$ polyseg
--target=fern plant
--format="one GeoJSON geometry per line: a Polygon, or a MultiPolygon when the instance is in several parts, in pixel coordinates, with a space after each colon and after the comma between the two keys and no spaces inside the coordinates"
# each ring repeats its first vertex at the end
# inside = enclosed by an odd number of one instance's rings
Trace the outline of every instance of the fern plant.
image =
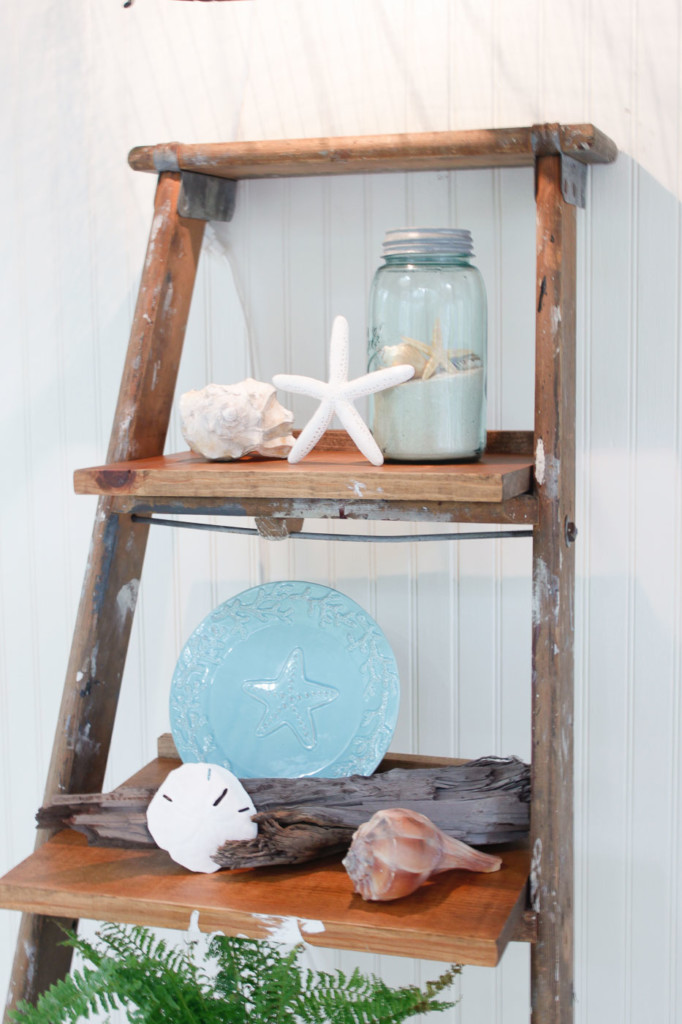
{"type": "Polygon", "coordinates": [[[204,962],[200,962],[195,942],[182,949],[174,948],[146,928],[108,924],[99,932],[97,945],[70,932],[65,942],[81,953],[85,965],[41,994],[35,1007],[23,1001],[9,1016],[17,1024],[75,1024],[97,1013],[124,1009],[130,1024],[343,1024],[396,1024],[422,1013],[447,1010],[455,1003],[436,1000],[462,969],[454,965],[422,989],[415,985],[393,989],[375,977],[363,975],[357,969],[349,976],[340,971],[329,973],[301,968],[302,945],[289,950],[260,941],[215,935],[209,944],[204,962]]]}

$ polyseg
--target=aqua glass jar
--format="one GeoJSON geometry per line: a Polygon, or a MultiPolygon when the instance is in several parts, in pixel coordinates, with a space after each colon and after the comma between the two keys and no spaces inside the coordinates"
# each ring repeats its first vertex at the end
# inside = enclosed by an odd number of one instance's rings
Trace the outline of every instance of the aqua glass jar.
{"type": "Polygon", "coordinates": [[[467,230],[418,228],[387,231],[383,246],[383,264],[375,273],[369,300],[368,371],[406,362],[415,367],[412,380],[373,395],[370,401],[370,428],[385,458],[408,461],[472,461],[483,453],[486,440],[486,381],[487,309],[485,287],[479,270],[470,262],[473,254],[471,233],[467,230]]]}

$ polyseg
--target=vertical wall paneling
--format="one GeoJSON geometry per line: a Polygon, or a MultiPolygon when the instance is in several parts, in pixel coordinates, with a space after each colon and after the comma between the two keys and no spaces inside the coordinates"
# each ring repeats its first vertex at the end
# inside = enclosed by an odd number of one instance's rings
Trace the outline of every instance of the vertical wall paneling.
{"type": "Polygon", "coordinates": [[[582,659],[578,664],[579,691],[583,700],[577,733],[576,792],[577,822],[583,822],[582,843],[576,847],[576,873],[583,899],[576,905],[581,945],[577,962],[584,970],[594,956],[599,959],[604,981],[588,970],[576,1007],[583,1020],[598,1020],[616,994],[621,1001],[624,982],[624,936],[627,925],[624,910],[625,859],[615,852],[625,848],[624,774],[626,763],[628,651],[631,633],[628,621],[628,515],[630,488],[627,456],[630,330],[630,253],[633,247],[631,218],[621,210],[630,193],[632,163],[621,154],[609,181],[598,169],[591,173],[590,260],[595,275],[591,286],[589,363],[585,368],[590,387],[579,399],[589,403],[589,447],[578,461],[578,481],[585,498],[585,518],[579,524],[578,552],[583,558],[584,581],[579,580],[578,595],[584,589],[585,608],[577,623],[585,622],[582,659]],[[617,690],[600,683],[607,678],[619,679],[617,690]],[[621,395],[618,402],[608,402],[608,395],[621,395]]]}
{"type": "MultiPolygon", "coordinates": [[[[578,313],[576,328],[578,342],[576,356],[576,518],[580,539],[576,552],[576,583],[575,606],[576,629],[575,666],[575,698],[574,715],[576,724],[574,750],[574,796],[575,807],[574,822],[575,851],[584,849],[587,827],[587,765],[589,758],[589,730],[583,727],[589,702],[587,696],[589,632],[587,589],[588,585],[587,568],[590,562],[590,533],[583,528],[587,520],[590,498],[590,478],[580,468],[586,463],[590,445],[591,415],[591,380],[590,375],[592,344],[591,290],[590,286],[592,246],[592,175],[588,172],[586,214],[577,220],[576,242],[577,264],[576,297],[578,313]]],[[[577,857],[575,868],[575,887],[574,896],[576,947],[585,948],[588,890],[586,876],[577,857]]],[[[584,959],[576,958],[575,989],[584,992],[584,959]]],[[[576,1020],[584,1019],[585,1008],[582,1002],[576,1009],[576,1020]]]]}
{"type": "MultiPolygon", "coordinates": [[[[673,634],[676,639],[673,672],[672,748],[675,758],[671,782],[671,838],[669,856],[670,888],[668,935],[667,987],[669,994],[668,1019],[672,1022],[682,1011],[680,980],[682,957],[682,933],[681,892],[678,866],[682,853],[682,759],[677,755],[682,741],[682,703],[680,693],[682,674],[681,645],[682,569],[682,544],[677,530],[674,545],[674,606],[673,634]]],[[[680,357],[680,343],[682,336],[682,295],[679,287],[682,277],[682,219],[679,203],[676,212],[677,267],[678,274],[675,289],[676,332],[677,340],[675,378],[676,386],[675,431],[674,446],[676,467],[682,463],[682,404],[680,398],[682,382],[682,361],[680,357]]],[[[682,193],[682,136],[678,122],[677,140],[677,163],[675,195],[679,198],[682,193]]],[[[682,515],[682,474],[676,473],[675,518],[678,523],[682,515]]],[[[682,81],[678,73],[677,110],[679,120],[682,100],[682,81]]],[[[682,24],[678,20],[678,54],[682,54],[682,24]]]]}
{"type": "MultiPolygon", "coordinates": [[[[632,651],[634,676],[631,785],[633,873],[631,877],[633,956],[652,980],[656,995],[646,1001],[660,1019],[667,1017],[667,989],[665,974],[666,931],[656,923],[667,918],[670,880],[666,855],[670,845],[668,808],[671,800],[670,780],[675,762],[669,726],[661,730],[659,724],[672,721],[673,703],[672,685],[675,637],[673,619],[675,581],[671,573],[662,580],[659,567],[672,553],[680,523],[674,517],[678,465],[673,458],[676,402],[674,377],[654,369],[651,353],[671,368],[675,365],[678,341],[675,303],[671,301],[677,279],[676,199],[643,170],[639,172],[637,294],[637,333],[640,340],[636,355],[636,468],[637,516],[635,524],[636,577],[633,616],[638,628],[632,651]],[[652,687],[649,678],[652,648],[656,650],[657,685],[652,687]],[[654,848],[643,839],[652,834],[655,826],[658,840],[654,848]],[[658,741],[653,747],[650,738],[658,729],[658,741]],[[647,413],[655,407],[656,418],[647,413]],[[655,519],[656,530],[649,528],[655,519]]],[[[644,1011],[643,995],[637,989],[631,993],[633,1021],[644,1011]]]]}
{"type": "Polygon", "coordinates": [[[494,3],[491,30],[493,57],[488,63],[493,92],[492,102],[494,125],[533,124],[543,119],[543,109],[550,109],[541,78],[543,70],[542,63],[545,50],[545,5],[537,0],[521,0],[512,4],[498,1],[494,3]]]}
{"type": "Polygon", "coordinates": [[[495,42],[493,31],[495,0],[483,0],[479,2],[452,5],[449,24],[450,38],[449,129],[462,129],[479,127],[483,124],[494,124],[494,86],[496,70],[493,57],[495,42]]]}

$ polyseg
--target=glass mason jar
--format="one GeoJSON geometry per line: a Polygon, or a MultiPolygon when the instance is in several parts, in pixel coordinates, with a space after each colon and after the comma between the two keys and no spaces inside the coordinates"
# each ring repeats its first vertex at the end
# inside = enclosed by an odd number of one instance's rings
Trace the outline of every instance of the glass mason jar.
{"type": "Polygon", "coordinates": [[[486,444],[486,379],[487,311],[485,288],[480,271],[470,262],[473,255],[471,233],[463,229],[398,229],[387,232],[383,245],[384,265],[377,269],[370,292],[368,342],[368,371],[407,362],[416,368],[411,380],[370,396],[370,428],[385,458],[408,461],[448,460],[471,461],[481,456],[486,444]]]}

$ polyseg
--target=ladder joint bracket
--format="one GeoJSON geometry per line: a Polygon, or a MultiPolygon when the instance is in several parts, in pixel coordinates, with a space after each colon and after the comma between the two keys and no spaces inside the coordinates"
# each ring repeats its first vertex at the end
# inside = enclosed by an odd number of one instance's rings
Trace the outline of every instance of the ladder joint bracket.
{"type": "Polygon", "coordinates": [[[178,201],[178,212],[181,217],[207,221],[219,221],[226,222],[232,219],[235,207],[237,182],[233,180],[195,172],[181,171],[181,185],[178,201]]]}
{"type": "Polygon", "coordinates": [[[546,155],[558,155],[561,160],[561,185],[563,198],[566,203],[581,208],[585,208],[586,202],[587,174],[587,165],[562,151],[562,146],[560,128],[559,124],[534,125],[531,135],[532,146],[536,161],[536,179],[537,177],[537,158],[546,155]]]}

